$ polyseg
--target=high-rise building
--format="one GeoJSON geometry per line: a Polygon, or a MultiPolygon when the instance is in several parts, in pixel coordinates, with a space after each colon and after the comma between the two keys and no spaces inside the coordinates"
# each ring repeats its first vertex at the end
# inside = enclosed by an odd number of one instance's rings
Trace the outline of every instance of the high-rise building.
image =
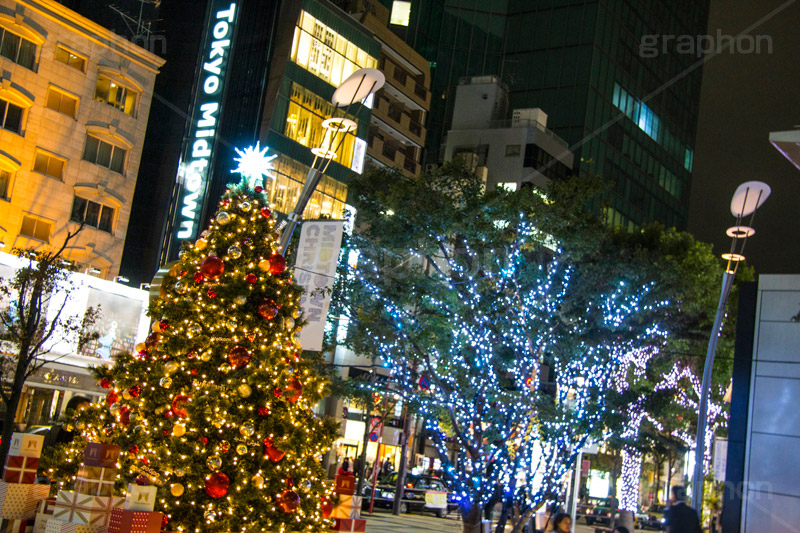
{"type": "Polygon", "coordinates": [[[63,253],[82,270],[110,280],[119,272],[156,76],[164,60],[52,0],[0,0],[0,65],[3,71],[0,98],[0,239],[4,246],[25,248],[51,244],[59,247],[68,233],[84,227],[63,253]]]}
{"type": "Polygon", "coordinates": [[[468,76],[497,75],[509,88],[511,109],[540,108],[549,116],[548,128],[567,141],[576,158],[576,171],[583,175],[598,174],[616,182],[606,214],[609,223],[631,229],[653,220],[683,229],[686,224],[701,80],[698,56],[675,46],[679,35],[699,36],[706,32],[709,2],[635,2],[631,0],[556,2],[549,0],[415,0],[389,3],[395,10],[409,9],[408,18],[395,17],[392,28],[431,62],[433,79],[426,162],[443,159],[444,134],[450,127],[458,79],[468,76]]]}

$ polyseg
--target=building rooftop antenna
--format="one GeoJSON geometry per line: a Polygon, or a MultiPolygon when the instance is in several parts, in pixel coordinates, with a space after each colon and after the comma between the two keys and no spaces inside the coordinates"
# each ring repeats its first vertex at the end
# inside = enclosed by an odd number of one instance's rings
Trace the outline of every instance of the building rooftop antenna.
{"type": "Polygon", "coordinates": [[[145,42],[149,41],[151,34],[152,21],[144,17],[144,5],[151,5],[157,8],[161,5],[161,0],[136,0],[139,4],[139,10],[138,17],[134,17],[113,3],[108,7],[117,13],[121,17],[128,29],[134,42],[145,42]]]}

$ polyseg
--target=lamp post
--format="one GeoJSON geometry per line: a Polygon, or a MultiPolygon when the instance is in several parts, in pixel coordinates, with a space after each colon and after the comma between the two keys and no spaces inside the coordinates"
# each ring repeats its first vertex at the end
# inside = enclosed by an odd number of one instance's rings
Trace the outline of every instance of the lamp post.
{"type": "Polygon", "coordinates": [[[370,68],[363,68],[354,72],[336,89],[331,100],[335,105],[331,118],[324,120],[322,124],[325,131],[321,146],[310,149],[315,157],[310,168],[294,209],[288,216],[287,223],[281,234],[279,249],[279,253],[285,256],[292,235],[296,227],[302,219],[302,214],[305,209],[330,162],[337,157],[337,153],[344,141],[348,132],[355,130],[358,125],[353,120],[334,116],[339,107],[347,107],[357,102],[363,102],[368,96],[382,87],[385,81],[385,76],[379,70],[370,68]]]}
{"type": "Polygon", "coordinates": [[[729,228],[725,233],[732,238],[730,251],[721,256],[728,261],[724,275],[723,273],[722,287],[714,322],[709,340],[704,368],[698,417],[692,497],[692,507],[701,513],[704,481],[704,464],[707,424],[707,412],[715,352],[726,305],[739,263],[745,259],[743,253],[747,238],[755,233],[752,224],[756,210],[764,203],[771,191],[770,187],[763,182],[751,181],[742,184],[737,188],[731,201],[731,213],[736,219],[736,225],[729,228]],[[741,224],[748,217],[747,225],[741,224]]]}

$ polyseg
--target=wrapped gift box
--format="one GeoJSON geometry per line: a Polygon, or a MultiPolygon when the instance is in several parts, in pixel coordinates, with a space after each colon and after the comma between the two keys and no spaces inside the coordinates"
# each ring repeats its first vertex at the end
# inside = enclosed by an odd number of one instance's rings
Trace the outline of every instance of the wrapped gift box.
{"type": "Polygon", "coordinates": [[[47,522],[45,533],[108,533],[108,527],[106,526],[73,524],[72,523],[53,518],[49,518],[47,522]]]}
{"type": "Polygon", "coordinates": [[[355,532],[365,532],[366,528],[366,520],[360,519],[336,519],[335,523],[331,530],[336,531],[343,531],[352,533],[355,532]]]}
{"type": "Polygon", "coordinates": [[[46,533],[47,522],[53,515],[53,510],[56,499],[54,498],[49,498],[39,502],[35,518],[33,529],[33,533],[46,533]]]}
{"type": "Polygon", "coordinates": [[[113,496],[114,484],[117,477],[117,469],[111,468],[81,465],[78,472],[74,489],[76,492],[98,496],[113,496]]]}
{"type": "Polygon", "coordinates": [[[159,533],[162,525],[163,514],[159,512],[136,511],[123,509],[113,509],[109,526],[108,533],[159,533]]]}
{"type": "Polygon", "coordinates": [[[334,507],[330,516],[331,518],[352,519],[356,519],[360,518],[360,514],[362,503],[362,497],[349,495],[340,495],[338,504],[334,507]]]}
{"type": "Polygon", "coordinates": [[[335,477],[335,485],[334,492],[335,492],[341,495],[353,495],[355,491],[355,476],[351,475],[338,475],[338,473],[335,477]]]}
{"type": "Polygon", "coordinates": [[[15,520],[2,519],[0,522],[0,533],[29,533],[32,529],[32,521],[15,519],[15,520]]]}
{"type": "Polygon", "coordinates": [[[127,490],[124,509],[135,511],[154,511],[157,488],[154,486],[146,486],[133,484],[129,484],[127,490]]]}
{"type": "Polygon", "coordinates": [[[39,457],[33,457],[14,455],[7,455],[2,480],[11,483],[21,483],[34,484],[39,462],[39,457]]]}
{"type": "Polygon", "coordinates": [[[25,433],[13,433],[8,454],[8,455],[40,458],[44,439],[44,435],[37,435],[25,433]]]}
{"type": "Polygon", "coordinates": [[[89,466],[109,468],[115,468],[120,452],[120,447],[116,445],[95,443],[88,443],[85,451],[83,464],[89,466]]]}
{"type": "Polygon", "coordinates": [[[49,494],[49,485],[25,484],[9,483],[4,481],[0,481],[0,518],[8,519],[29,520],[34,518],[38,503],[42,500],[46,499],[49,494]]]}
{"type": "Polygon", "coordinates": [[[53,518],[81,525],[92,525],[107,526],[110,520],[110,516],[113,509],[122,507],[124,499],[120,497],[105,497],[83,494],[73,491],[60,490],[57,495],[56,501],[53,507],[53,518]]]}

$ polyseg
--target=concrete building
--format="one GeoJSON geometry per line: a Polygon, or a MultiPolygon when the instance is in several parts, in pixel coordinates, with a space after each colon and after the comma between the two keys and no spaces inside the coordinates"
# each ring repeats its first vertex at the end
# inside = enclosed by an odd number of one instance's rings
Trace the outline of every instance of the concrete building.
{"type": "Polygon", "coordinates": [[[495,75],[462,79],[456,91],[452,128],[447,134],[445,146],[445,161],[461,156],[483,177],[488,187],[504,186],[515,190],[526,185],[545,186],[550,179],[566,177],[572,171],[574,158],[566,142],[547,128],[547,114],[539,108],[527,109],[515,109],[508,118],[508,91],[495,75]]]}
{"type": "Polygon", "coordinates": [[[380,4],[366,0],[354,0],[337,3],[365,27],[373,33],[373,37],[380,45],[379,69],[384,73],[386,80],[384,87],[376,94],[373,102],[369,130],[367,154],[369,163],[396,168],[408,177],[417,177],[422,169],[420,163],[426,136],[425,122],[430,106],[430,64],[424,58],[389,29],[390,21],[390,11],[380,4]]]}
{"type": "Polygon", "coordinates": [[[109,279],[118,275],[149,112],[154,82],[163,60],[52,0],[0,0],[0,66],[2,73],[0,96],[0,243],[8,250],[14,247],[60,246],[68,231],[74,231],[83,223],[84,229],[70,243],[64,255],[83,271],[109,279]]]}

